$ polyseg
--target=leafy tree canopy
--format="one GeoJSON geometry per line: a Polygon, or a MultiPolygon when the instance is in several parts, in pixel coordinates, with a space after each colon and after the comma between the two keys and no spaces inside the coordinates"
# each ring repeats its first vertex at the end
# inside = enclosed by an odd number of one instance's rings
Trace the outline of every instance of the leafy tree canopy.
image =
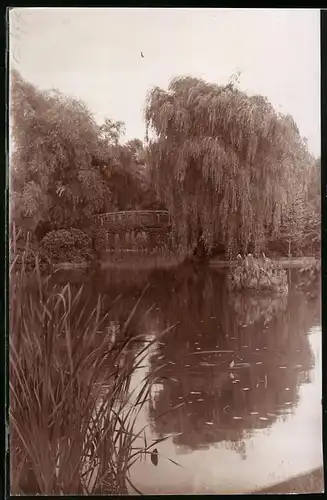
{"type": "Polygon", "coordinates": [[[69,219],[70,224],[82,215],[87,215],[103,206],[105,197],[108,197],[108,188],[98,168],[92,165],[92,158],[98,151],[98,128],[92,116],[83,104],[56,91],[42,92],[24,80],[17,72],[13,72],[11,84],[12,124],[12,133],[14,144],[14,149],[11,160],[11,171],[12,191],[16,202],[12,205],[13,217],[24,220],[32,220],[35,224],[41,220],[62,224],[69,219]]]}
{"type": "Polygon", "coordinates": [[[139,167],[145,157],[142,142],[136,139],[125,145],[120,145],[120,139],[124,131],[124,124],[107,119],[103,125],[98,126],[92,115],[82,102],[64,95],[56,91],[42,91],[24,80],[16,70],[11,75],[11,126],[13,145],[11,159],[11,216],[18,224],[34,231],[38,225],[46,225],[49,229],[79,226],[92,214],[116,210],[123,210],[139,207],[143,196],[150,199],[150,203],[157,203],[155,193],[150,191],[149,185],[140,174],[139,167]]]}
{"type": "Polygon", "coordinates": [[[224,245],[226,253],[230,255],[241,250],[246,251],[251,242],[258,251],[262,247],[265,233],[278,234],[282,215],[293,193],[304,186],[308,167],[313,161],[294,121],[291,116],[277,113],[267,99],[261,96],[248,96],[233,85],[221,86],[190,77],[179,77],[172,80],[167,91],[156,87],[148,95],[145,113],[147,128],[151,128],[156,138],[148,143],[148,161],[152,171],[156,187],[172,216],[176,238],[185,247],[191,248],[202,238],[208,250],[216,243],[224,245]]]}

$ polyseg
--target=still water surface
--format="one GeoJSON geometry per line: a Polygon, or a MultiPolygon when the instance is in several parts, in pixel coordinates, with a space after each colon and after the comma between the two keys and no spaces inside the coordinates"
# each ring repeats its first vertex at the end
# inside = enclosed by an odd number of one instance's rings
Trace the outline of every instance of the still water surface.
{"type": "Polygon", "coordinates": [[[292,272],[292,282],[288,297],[232,297],[228,294],[223,276],[215,270],[196,271],[186,266],[173,271],[119,271],[109,270],[87,274],[57,273],[55,281],[59,282],[84,283],[86,295],[95,299],[99,293],[105,294],[108,306],[119,294],[123,294],[114,312],[116,327],[123,324],[145,287],[149,285],[137,310],[135,325],[148,339],[156,338],[161,331],[171,325],[176,326],[155,344],[142,368],[135,373],[131,389],[137,386],[145,375],[161,366],[148,404],[139,415],[136,431],[146,425],[147,442],[166,436],[171,436],[157,445],[159,456],[158,465],[154,466],[149,459],[138,462],[133,467],[131,478],[134,485],[145,494],[247,493],[287,479],[322,465],[321,346],[320,295],[310,296],[297,291],[294,285],[298,278],[297,271],[292,272]]]}

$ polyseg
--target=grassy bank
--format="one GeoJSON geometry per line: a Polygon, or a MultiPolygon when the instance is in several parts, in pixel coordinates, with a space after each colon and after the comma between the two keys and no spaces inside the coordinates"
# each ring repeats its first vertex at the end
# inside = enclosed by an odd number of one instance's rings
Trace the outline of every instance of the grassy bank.
{"type": "Polygon", "coordinates": [[[121,333],[121,343],[114,342],[110,324],[110,310],[104,313],[100,297],[95,308],[91,310],[81,300],[82,288],[74,294],[69,286],[49,287],[37,265],[32,273],[26,274],[24,268],[15,271],[12,266],[10,278],[10,418],[10,448],[11,494],[49,495],[87,494],[122,494],[127,492],[130,468],[135,461],[148,454],[156,443],[149,445],[142,441],[143,433],[134,434],[135,419],[148,398],[154,378],[145,377],[135,393],[131,395],[129,390],[131,377],[143,362],[151,343],[141,344],[137,350],[132,349],[135,339],[131,324],[135,308],[124,323],[121,333]],[[103,384],[107,389],[103,398],[103,384]]]}

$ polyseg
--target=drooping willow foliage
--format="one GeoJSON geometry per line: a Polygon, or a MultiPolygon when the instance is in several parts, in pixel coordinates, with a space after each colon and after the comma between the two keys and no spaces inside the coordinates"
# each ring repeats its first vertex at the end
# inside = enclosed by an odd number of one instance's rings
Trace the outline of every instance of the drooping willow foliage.
{"type": "Polygon", "coordinates": [[[146,126],[154,132],[155,138],[148,144],[148,161],[152,170],[154,183],[172,216],[174,234],[179,244],[191,249],[201,238],[209,251],[215,244],[223,244],[227,256],[239,251],[246,251],[251,243],[255,252],[263,248],[266,233],[278,235],[282,213],[292,195],[304,182],[306,170],[312,159],[292,117],[278,114],[266,98],[259,96],[249,96],[232,85],[220,86],[190,77],[172,79],[167,91],[155,87],[148,96],[145,110],[146,126]]]}

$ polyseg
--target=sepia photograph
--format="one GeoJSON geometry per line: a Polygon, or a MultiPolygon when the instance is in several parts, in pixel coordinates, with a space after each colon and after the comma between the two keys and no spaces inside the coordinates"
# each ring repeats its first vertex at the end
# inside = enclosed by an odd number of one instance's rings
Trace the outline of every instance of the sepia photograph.
{"type": "Polygon", "coordinates": [[[320,9],[188,8],[11,8],[7,10],[8,76],[8,156],[9,207],[8,370],[9,396],[8,412],[10,495],[217,495],[221,494],[324,493],[322,411],[320,33],[320,9]]]}

